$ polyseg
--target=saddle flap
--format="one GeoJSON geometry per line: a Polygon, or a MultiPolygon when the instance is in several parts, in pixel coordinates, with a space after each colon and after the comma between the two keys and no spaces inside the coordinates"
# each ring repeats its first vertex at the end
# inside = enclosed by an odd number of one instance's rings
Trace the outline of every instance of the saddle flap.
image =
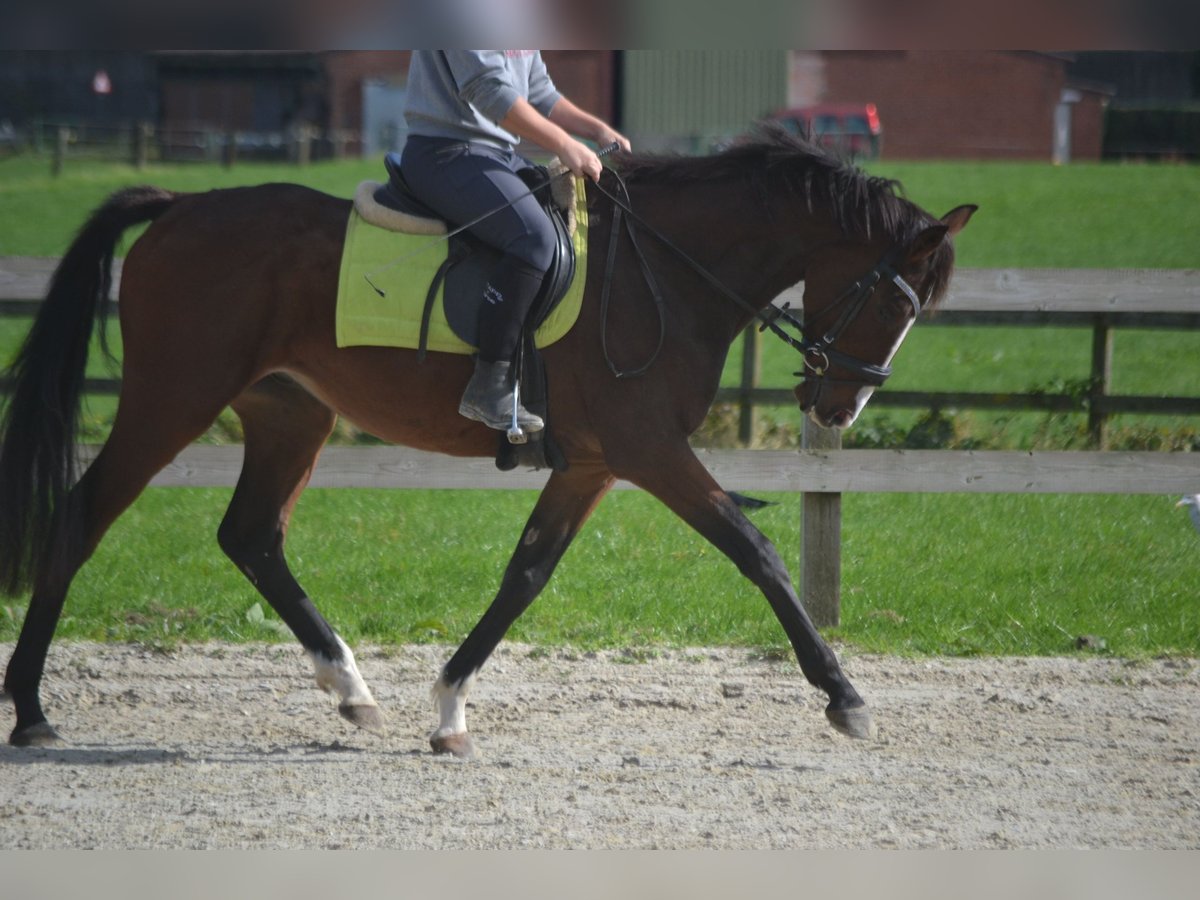
{"type": "MultiPolygon", "coordinates": [[[[453,238],[449,252],[450,263],[445,272],[445,289],[443,293],[443,306],[447,321],[453,331],[469,345],[478,346],[479,315],[488,278],[500,257],[499,252],[462,233],[453,238]]],[[[575,244],[563,216],[552,202],[547,202],[544,207],[553,224],[556,238],[556,252],[528,317],[528,327],[535,329],[542,324],[569,290],[574,279],[576,268],[575,244]]]]}
{"type": "MultiPolygon", "coordinates": [[[[339,296],[337,310],[337,346],[386,346],[419,349],[418,337],[431,278],[452,250],[450,244],[442,240],[439,251],[431,238],[391,232],[371,225],[356,211],[351,212],[347,226],[345,250],[339,272],[339,296]],[[400,265],[392,265],[397,257],[410,257],[400,265]]],[[[538,331],[537,346],[545,347],[561,339],[576,323],[582,300],[588,229],[584,191],[578,197],[579,228],[570,240],[578,256],[574,268],[581,276],[574,279],[563,301],[556,305],[538,331]]],[[[445,319],[443,301],[449,292],[451,307],[455,306],[459,289],[439,290],[428,335],[429,351],[470,354],[474,346],[461,340],[445,319]]],[[[477,291],[470,288],[467,293],[482,297],[482,284],[477,291]]],[[[572,267],[567,266],[559,270],[565,277],[572,267]]],[[[533,314],[540,321],[540,311],[533,314]]],[[[490,274],[490,268],[479,276],[490,274]]]]}

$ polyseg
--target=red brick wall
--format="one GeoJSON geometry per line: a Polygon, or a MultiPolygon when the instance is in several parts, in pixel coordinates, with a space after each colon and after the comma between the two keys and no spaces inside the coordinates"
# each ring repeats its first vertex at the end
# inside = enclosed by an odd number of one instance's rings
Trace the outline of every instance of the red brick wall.
{"type": "Polygon", "coordinates": [[[324,55],[324,63],[328,81],[329,127],[336,129],[360,130],[362,126],[362,82],[371,78],[395,78],[403,81],[408,69],[410,50],[397,51],[327,51],[324,55]]]}
{"type": "Polygon", "coordinates": [[[611,123],[614,115],[614,52],[598,50],[560,51],[547,51],[542,53],[547,69],[559,90],[581,108],[611,123]]]}
{"type": "Polygon", "coordinates": [[[160,124],[168,129],[199,127],[217,128],[229,130],[254,128],[254,85],[251,81],[214,83],[164,78],[160,85],[160,97],[161,101],[160,124]]]}
{"type": "MultiPolygon", "coordinates": [[[[1014,51],[904,51],[884,52],[826,51],[825,59],[826,102],[874,102],[878,108],[884,131],[883,156],[893,159],[923,159],[952,158],[1049,160],[1052,152],[1054,111],[1065,83],[1065,62],[1051,56],[1014,51]]],[[[1094,97],[1077,106],[1073,139],[1073,158],[1099,158],[1098,112],[1079,109],[1095,103],[1094,97]]]]}

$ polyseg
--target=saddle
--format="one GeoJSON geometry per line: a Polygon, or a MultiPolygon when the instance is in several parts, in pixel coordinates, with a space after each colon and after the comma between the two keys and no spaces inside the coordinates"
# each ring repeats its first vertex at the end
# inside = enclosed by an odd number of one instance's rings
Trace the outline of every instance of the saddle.
{"type": "MultiPolygon", "coordinates": [[[[556,308],[572,284],[577,266],[574,243],[575,183],[572,177],[555,178],[546,167],[536,166],[519,173],[549,216],[556,237],[554,258],[528,316],[514,363],[524,407],[544,418],[548,428],[532,435],[528,444],[512,445],[501,434],[496,464],[503,471],[522,465],[565,471],[565,459],[549,435],[550,424],[544,364],[534,341],[534,332],[556,308]]],[[[479,320],[487,280],[502,254],[465,231],[449,238],[446,257],[435,273],[427,291],[421,319],[418,360],[425,360],[430,317],[440,290],[447,323],[459,338],[471,346],[479,346],[479,320]]],[[[391,230],[433,236],[451,231],[439,214],[415,197],[401,174],[399,154],[388,153],[384,161],[389,178],[387,184],[363,183],[355,199],[355,208],[367,223],[391,230]]]]}
{"type": "MultiPolygon", "coordinates": [[[[428,291],[422,319],[422,338],[418,353],[424,360],[428,322],[438,290],[444,285],[443,304],[447,321],[453,331],[467,344],[478,346],[479,315],[489,275],[502,254],[465,231],[450,237],[445,260],[435,274],[428,291]]],[[[574,182],[572,178],[554,178],[546,167],[536,166],[522,171],[520,175],[542,205],[554,228],[556,253],[526,322],[526,331],[536,330],[567,293],[575,275],[576,259],[572,237],[574,230],[574,182]]],[[[431,235],[446,234],[449,229],[441,216],[413,195],[400,170],[400,156],[389,152],[384,160],[389,179],[387,183],[372,186],[369,197],[378,210],[356,198],[356,207],[367,222],[392,230],[431,235]]]]}

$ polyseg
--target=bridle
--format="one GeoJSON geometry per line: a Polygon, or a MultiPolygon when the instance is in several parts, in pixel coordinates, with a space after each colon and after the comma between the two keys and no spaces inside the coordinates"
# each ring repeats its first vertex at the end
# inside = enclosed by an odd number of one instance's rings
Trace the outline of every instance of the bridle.
{"type": "MultiPolygon", "coordinates": [[[[818,317],[819,321],[840,310],[839,316],[819,340],[806,337],[804,324],[790,312],[787,304],[765,310],[755,308],[630,208],[629,204],[596,182],[594,186],[614,203],[614,216],[603,289],[602,344],[604,340],[608,294],[615,257],[615,247],[622,213],[647,231],[685,262],[717,291],[760,322],[759,331],[769,330],[802,355],[804,369],[794,374],[801,378],[817,380],[817,394],[825,384],[846,383],[869,387],[881,386],[892,373],[891,366],[873,364],[838,349],[835,344],[861,314],[878,286],[885,280],[894,284],[912,304],[914,319],[920,315],[924,304],[916,292],[893,266],[901,251],[900,247],[892,247],[870,271],[840,294],[818,317]],[[828,374],[831,365],[847,373],[851,377],[835,379],[828,374]],[[801,335],[793,336],[780,325],[780,320],[793,328],[801,335]]],[[[662,297],[650,274],[645,258],[635,241],[632,229],[627,223],[626,231],[636,250],[659,311],[660,328],[665,328],[662,297]]],[[[609,360],[606,342],[604,349],[610,368],[619,377],[643,374],[661,351],[663,340],[661,330],[658,346],[650,360],[635,370],[622,372],[609,360]]],[[[628,194],[623,181],[615,171],[606,169],[616,180],[626,198],[628,194]]]]}
{"type": "MultiPolygon", "coordinates": [[[[813,378],[833,383],[852,383],[875,387],[882,385],[892,373],[892,367],[872,364],[838,350],[834,345],[864,310],[868,301],[882,282],[889,281],[899,289],[912,305],[914,320],[921,314],[923,304],[916,292],[893,266],[894,260],[899,254],[898,248],[893,248],[865,275],[839,295],[818,317],[818,321],[841,309],[840,313],[830,328],[817,340],[803,338],[797,342],[790,342],[801,351],[805,368],[796,375],[805,378],[813,378]],[[832,379],[828,374],[831,364],[855,376],[849,379],[832,379]]],[[[783,309],[782,316],[803,334],[803,325],[783,309]]]]}

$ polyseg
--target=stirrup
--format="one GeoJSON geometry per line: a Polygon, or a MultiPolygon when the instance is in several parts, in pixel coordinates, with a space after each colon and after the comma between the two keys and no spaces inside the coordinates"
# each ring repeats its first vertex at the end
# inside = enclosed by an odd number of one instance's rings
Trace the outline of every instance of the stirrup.
{"type": "Polygon", "coordinates": [[[514,379],[512,416],[510,424],[506,434],[509,443],[515,445],[525,445],[528,440],[528,435],[522,428],[518,419],[518,412],[521,408],[519,379],[514,379]]]}
{"type": "Polygon", "coordinates": [[[465,417],[505,433],[513,443],[523,443],[528,440],[527,435],[542,430],[545,424],[540,417],[521,406],[519,387],[508,382],[510,363],[487,363],[476,357],[476,369],[459,405],[459,413],[465,417]]]}

